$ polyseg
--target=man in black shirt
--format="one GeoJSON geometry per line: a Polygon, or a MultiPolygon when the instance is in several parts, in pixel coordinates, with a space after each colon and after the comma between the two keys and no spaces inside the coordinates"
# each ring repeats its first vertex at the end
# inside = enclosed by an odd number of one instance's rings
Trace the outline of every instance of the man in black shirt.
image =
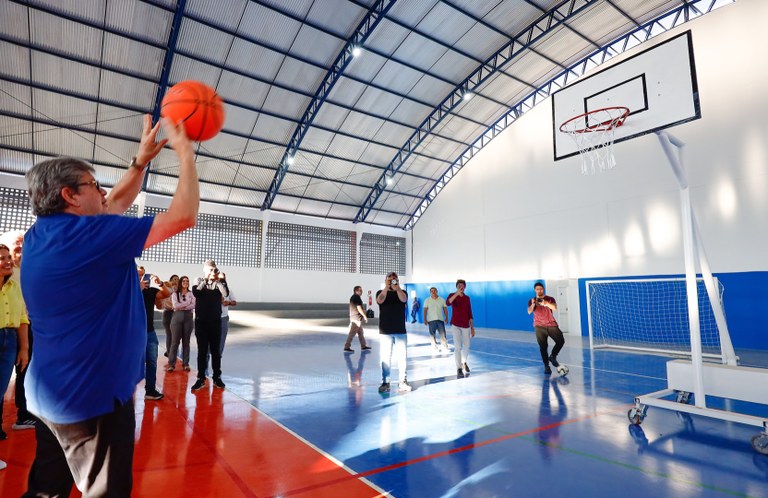
{"type": "Polygon", "coordinates": [[[146,368],[145,379],[145,400],[158,400],[162,399],[164,395],[157,390],[156,382],[158,347],[158,338],[154,326],[154,312],[156,301],[170,296],[170,289],[166,288],[161,280],[155,275],[146,275],[144,267],[138,266],[138,273],[146,312],[147,334],[147,339],[145,357],[146,368]]]}
{"type": "Polygon", "coordinates": [[[376,300],[380,308],[380,317],[379,324],[382,376],[382,383],[379,389],[380,393],[389,392],[390,388],[389,381],[392,359],[394,353],[398,363],[399,383],[398,387],[400,391],[412,391],[411,387],[407,380],[406,372],[407,352],[407,340],[405,318],[407,295],[401,287],[396,272],[391,272],[386,276],[384,289],[377,291],[376,300]]]}
{"type": "Polygon", "coordinates": [[[221,329],[222,299],[228,297],[229,293],[224,274],[220,273],[214,260],[207,260],[204,264],[204,277],[198,277],[192,291],[196,299],[195,312],[195,332],[198,348],[198,358],[197,363],[198,377],[190,391],[195,392],[205,387],[208,356],[210,352],[214,387],[224,389],[225,385],[221,379],[221,329]]]}
{"type": "Polygon", "coordinates": [[[349,306],[350,324],[348,336],[344,346],[344,351],[348,353],[352,353],[351,344],[353,339],[357,334],[361,346],[361,350],[366,351],[372,349],[366,343],[364,336],[362,325],[363,320],[367,323],[368,319],[363,308],[363,303],[361,297],[363,290],[361,286],[355,286],[349,302],[349,306]]]}

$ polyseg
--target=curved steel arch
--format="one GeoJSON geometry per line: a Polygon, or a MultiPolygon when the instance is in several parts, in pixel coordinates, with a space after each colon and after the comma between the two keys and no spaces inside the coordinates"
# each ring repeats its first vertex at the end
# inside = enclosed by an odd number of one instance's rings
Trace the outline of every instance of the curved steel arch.
{"type": "Polygon", "coordinates": [[[398,151],[369,193],[355,218],[354,223],[364,222],[386,187],[387,177],[395,174],[436,126],[464,100],[465,93],[471,92],[533,44],[569,19],[578,14],[600,0],[563,0],[536,20],[520,34],[512,38],[478,67],[447,96],[422,123],[402,147],[398,151]]]}
{"type": "Polygon", "coordinates": [[[282,157],[260,210],[270,209],[278,192],[289,167],[289,160],[294,157],[320,109],[335,85],[354,56],[352,52],[354,48],[362,45],[367,39],[386,13],[394,4],[397,0],[379,0],[370,8],[368,13],[360,23],[330,68],[304,113],[294,132],[282,157]]]}
{"type": "Polygon", "coordinates": [[[660,34],[672,29],[688,21],[706,14],[718,8],[736,1],[737,0],[697,0],[682,5],[657,17],[582,59],[524,98],[490,127],[466,149],[462,153],[443,174],[430,190],[403,228],[407,230],[413,229],[417,222],[439,193],[474,156],[494,138],[526,112],[547,98],[554,91],[566,86],[573,77],[579,77],[589,70],[660,34]]]}
{"type": "MultiPolygon", "coordinates": [[[[166,92],[170,77],[173,59],[176,52],[178,37],[186,8],[186,0],[179,0],[176,7],[163,64],[162,68],[162,72],[158,86],[151,117],[152,123],[156,123],[160,117],[160,112],[163,98],[166,92]]],[[[149,172],[150,165],[147,165],[147,171],[142,182],[141,191],[146,191],[149,179],[149,172]]]]}

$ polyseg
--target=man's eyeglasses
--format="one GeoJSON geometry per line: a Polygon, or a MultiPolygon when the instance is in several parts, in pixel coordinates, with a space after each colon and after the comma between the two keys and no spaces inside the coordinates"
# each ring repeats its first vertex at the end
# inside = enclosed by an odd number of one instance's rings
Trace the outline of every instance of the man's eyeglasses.
{"type": "Polygon", "coordinates": [[[102,186],[101,186],[100,182],[94,179],[92,181],[79,183],[75,184],[79,187],[82,186],[86,186],[90,185],[96,187],[97,191],[101,191],[102,186]]]}

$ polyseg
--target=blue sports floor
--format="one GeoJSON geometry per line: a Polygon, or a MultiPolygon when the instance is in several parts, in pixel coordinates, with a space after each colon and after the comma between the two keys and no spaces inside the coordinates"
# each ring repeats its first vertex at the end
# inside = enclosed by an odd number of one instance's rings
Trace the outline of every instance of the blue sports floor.
{"type": "MultiPolygon", "coordinates": [[[[591,353],[580,337],[568,336],[559,360],[571,367],[568,377],[544,375],[533,333],[480,329],[471,343],[470,376],[457,380],[453,354],[433,355],[424,324],[409,325],[408,378],[415,390],[409,393],[378,394],[380,379],[378,332],[370,325],[365,332],[374,350],[362,354],[356,339],[350,355],[341,351],[347,330],[303,321],[261,323],[258,316],[244,311],[232,316],[242,326],[231,329],[222,365],[227,389],[349,470],[349,479],[364,479],[380,491],[396,497],[537,497],[541,496],[702,497],[739,496],[768,497],[768,457],[752,450],[749,439],[759,432],[758,428],[652,408],[641,426],[631,426],[626,416],[635,395],[665,389],[665,357],[603,350],[591,353]]],[[[731,405],[736,409],[768,417],[768,405],[731,405]]],[[[322,491],[318,489],[296,489],[283,496],[312,496],[322,491]]],[[[754,365],[766,359],[758,353],[749,358],[754,365]]]]}

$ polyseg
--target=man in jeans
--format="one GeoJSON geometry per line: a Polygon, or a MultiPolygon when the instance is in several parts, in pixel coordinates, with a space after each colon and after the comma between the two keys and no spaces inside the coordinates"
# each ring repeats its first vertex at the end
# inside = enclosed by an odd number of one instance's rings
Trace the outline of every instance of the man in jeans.
{"type": "Polygon", "coordinates": [[[401,287],[396,273],[392,272],[386,276],[384,289],[377,291],[376,300],[380,308],[379,326],[382,375],[382,383],[379,389],[380,393],[390,392],[390,374],[393,355],[397,361],[399,376],[399,383],[398,387],[400,391],[411,391],[411,387],[407,380],[406,370],[407,356],[407,340],[405,318],[407,302],[407,295],[401,287]]]}
{"type": "Polygon", "coordinates": [[[430,287],[430,297],[425,301],[424,308],[424,322],[428,324],[431,343],[434,351],[447,352],[448,348],[446,335],[445,322],[448,321],[448,313],[446,303],[444,299],[438,295],[438,290],[434,287],[430,287]],[[438,349],[436,341],[436,334],[439,330],[442,349],[438,349]]]}
{"type": "Polygon", "coordinates": [[[170,297],[171,293],[161,280],[157,275],[147,275],[143,266],[138,266],[137,269],[140,282],[146,315],[147,331],[145,358],[146,369],[145,376],[145,400],[160,400],[165,396],[157,390],[156,384],[156,380],[158,349],[158,338],[154,326],[154,311],[156,303],[160,300],[170,297]],[[144,278],[146,274],[149,278],[144,278]]]}

